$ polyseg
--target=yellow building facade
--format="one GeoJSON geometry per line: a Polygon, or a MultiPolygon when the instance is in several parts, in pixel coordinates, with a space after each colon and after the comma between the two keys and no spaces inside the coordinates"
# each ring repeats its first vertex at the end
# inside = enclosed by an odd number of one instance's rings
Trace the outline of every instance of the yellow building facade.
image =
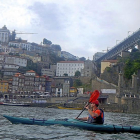
{"type": "Polygon", "coordinates": [[[110,67],[117,64],[118,60],[105,60],[101,62],[101,73],[103,73],[106,67],[110,67]]]}
{"type": "Polygon", "coordinates": [[[75,96],[77,93],[77,88],[73,87],[70,87],[70,96],[75,96]]]}
{"type": "Polygon", "coordinates": [[[0,92],[3,93],[7,93],[8,91],[9,84],[8,81],[0,81],[0,92]]]}
{"type": "Polygon", "coordinates": [[[34,63],[40,62],[41,60],[41,56],[32,56],[24,54],[21,54],[22,57],[30,58],[34,63]]]}

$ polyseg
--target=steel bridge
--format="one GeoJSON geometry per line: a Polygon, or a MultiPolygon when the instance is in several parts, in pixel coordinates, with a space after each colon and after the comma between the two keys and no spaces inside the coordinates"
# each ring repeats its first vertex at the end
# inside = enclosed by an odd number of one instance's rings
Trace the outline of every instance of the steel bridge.
{"type": "Polygon", "coordinates": [[[112,48],[106,53],[101,57],[96,60],[95,62],[99,63],[104,60],[114,59],[115,57],[120,55],[122,53],[120,52],[131,50],[129,49],[133,49],[137,44],[138,46],[139,51],[140,49],[140,27],[139,30],[138,30],[134,32],[122,41],[120,42],[112,48]]]}

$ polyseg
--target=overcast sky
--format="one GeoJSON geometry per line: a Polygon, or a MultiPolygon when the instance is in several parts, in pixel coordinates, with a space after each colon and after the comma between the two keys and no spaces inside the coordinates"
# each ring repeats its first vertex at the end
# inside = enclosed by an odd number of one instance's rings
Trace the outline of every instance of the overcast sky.
{"type": "Polygon", "coordinates": [[[29,34],[23,35],[17,34],[17,37],[21,37],[22,39],[26,39],[30,42],[41,43],[44,37],[49,40],[54,44],[60,44],[62,51],[66,51],[76,56],[88,58],[92,60],[93,55],[97,52],[102,52],[114,46],[129,35],[140,28],[140,0],[0,0],[0,28],[2,28],[5,24],[9,30],[16,30],[16,32],[39,33],[37,34],[29,34]]]}

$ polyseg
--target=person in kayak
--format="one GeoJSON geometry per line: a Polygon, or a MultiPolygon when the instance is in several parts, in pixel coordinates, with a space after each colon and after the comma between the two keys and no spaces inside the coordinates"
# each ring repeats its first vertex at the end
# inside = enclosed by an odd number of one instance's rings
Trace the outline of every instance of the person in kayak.
{"type": "Polygon", "coordinates": [[[103,110],[98,108],[99,104],[99,101],[97,100],[92,102],[91,101],[90,105],[85,107],[88,111],[89,115],[88,117],[80,118],[76,118],[79,120],[88,121],[86,122],[92,123],[103,124],[104,122],[104,111],[103,110]]]}

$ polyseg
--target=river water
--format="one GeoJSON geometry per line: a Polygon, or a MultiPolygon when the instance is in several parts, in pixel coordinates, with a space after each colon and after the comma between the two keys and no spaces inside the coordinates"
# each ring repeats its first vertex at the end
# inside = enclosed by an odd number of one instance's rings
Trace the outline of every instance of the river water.
{"type": "MultiPolygon", "coordinates": [[[[5,115],[3,114],[8,115],[20,117],[25,117],[39,119],[48,119],[55,118],[59,119],[63,118],[76,118],[81,111],[79,110],[67,110],[50,108],[32,107],[2,106],[1,104],[0,109],[1,113],[0,118],[0,139],[5,140],[109,140],[126,140],[131,140],[140,139],[140,134],[128,133],[119,133],[115,134],[103,133],[95,132],[93,131],[83,130],[76,128],[66,127],[58,125],[46,126],[29,125],[17,124],[12,124],[2,116],[5,115]]],[[[129,125],[140,125],[140,114],[133,114],[117,113],[113,113],[105,112],[105,124],[113,124],[120,125],[118,124],[129,125]]],[[[84,111],[81,115],[80,117],[88,116],[87,115],[87,111],[84,111]]]]}

